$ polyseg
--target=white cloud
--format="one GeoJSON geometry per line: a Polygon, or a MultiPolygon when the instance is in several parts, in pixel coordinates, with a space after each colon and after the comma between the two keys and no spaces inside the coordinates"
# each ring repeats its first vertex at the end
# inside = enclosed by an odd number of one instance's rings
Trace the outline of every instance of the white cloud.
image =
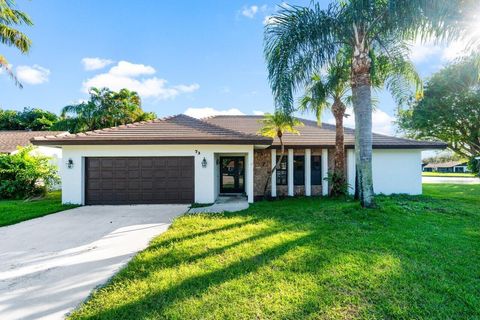
{"type": "Polygon", "coordinates": [[[113,63],[114,61],[108,59],[104,59],[96,57],[92,58],[86,57],[81,60],[85,70],[89,71],[101,69],[113,63]]]}
{"type": "Polygon", "coordinates": [[[265,12],[267,9],[267,5],[257,6],[259,5],[252,5],[248,7],[246,6],[242,9],[241,14],[246,17],[252,19],[254,18],[257,13],[261,12],[265,12]]]}
{"type": "MultiPolygon", "coordinates": [[[[372,115],[372,125],[373,127],[372,131],[376,133],[384,134],[389,135],[394,135],[395,131],[394,124],[395,119],[394,117],[379,109],[376,109],[372,115]]],[[[346,127],[355,128],[355,119],[353,111],[351,108],[347,108],[346,114],[349,114],[350,116],[344,119],[344,126],[346,127]]],[[[328,123],[335,124],[335,119],[331,118],[326,121],[328,123]]]]}
{"type": "Polygon", "coordinates": [[[183,113],[186,115],[196,118],[203,118],[212,116],[217,115],[243,115],[245,114],[238,109],[237,108],[233,108],[225,110],[220,110],[209,107],[204,107],[206,108],[189,108],[183,113]]]}
{"type": "Polygon", "coordinates": [[[433,58],[437,58],[444,62],[449,62],[454,60],[464,55],[468,55],[472,48],[468,48],[469,39],[454,41],[447,44],[435,44],[433,40],[431,41],[422,42],[418,40],[413,43],[410,48],[410,57],[414,63],[419,63],[428,62],[428,60],[433,58]]]}
{"type": "Polygon", "coordinates": [[[131,63],[127,61],[119,61],[118,64],[110,69],[109,73],[116,76],[134,77],[142,75],[150,75],[155,73],[157,71],[152,67],[141,64],[137,64],[131,63]]]}
{"type": "Polygon", "coordinates": [[[254,110],[253,113],[255,115],[263,115],[266,113],[264,111],[256,110],[254,110]]]}
{"type": "Polygon", "coordinates": [[[253,5],[249,7],[245,7],[242,11],[242,15],[249,18],[253,18],[256,14],[258,11],[258,6],[254,5],[253,5]]]}
{"type": "Polygon", "coordinates": [[[264,17],[263,23],[264,25],[271,24],[275,23],[277,19],[275,17],[268,15],[264,17]]]}
{"type": "Polygon", "coordinates": [[[41,84],[49,81],[50,70],[47,69],[38,65],[29,66],[21,65],[16,68],[16,75],[18,79],[21,83],[33,85],[41,84]]]}
{"type": "Polygon", "coordinates": [[[95,75],[95,76],[84,81],[82,86],[85,93],[92,87],[96,87],[100,88],[105,87],[115,91],[125,88],[135,91],[143,98],[154,98],[162,100],[171,99],[182,93],[190,93],[199,89],[199,85],[195,83],[187,85],[183,84],[172,86],[167,86],[167,80],[154,76],[147,78],[138,78],[141,76],[153,75],[157,72],[153,67],[141,64],[136,64],[125,61],[120,61],[107,72],[95,75]]]}
{"type": "Polygon", "coordinates": [[[411,60],[415,63],[419,63],[423,62],[432,56],[440,54],[442,50],[441,46],[437,46],[432,43],[423,43],[419,41],[417,41],[411,46],[410,51],[410,56],[411,60]]]}

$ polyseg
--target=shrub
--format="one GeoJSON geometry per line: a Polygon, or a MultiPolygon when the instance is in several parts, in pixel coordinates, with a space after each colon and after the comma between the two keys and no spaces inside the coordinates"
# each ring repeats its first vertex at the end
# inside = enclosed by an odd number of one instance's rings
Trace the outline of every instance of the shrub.
{"type": "Polygon", "coordinates": [[[344,175],[341,175],[335,172],[328,172],[328,176],[323,180],[326,180],[331,187],[330,191],[330,195],[334,197],[343,196],[344,196],[348,195],[348,191],[350,187],[350,186],[346,180],[344,175]]]}
{"type": "Polygon", "coordinates": [[[50,163],[50,158],[33,152],[35,148],[32,146],[23,148],[19,148],[18,152],[14,154],[4,154],[0,155],[0,199],[21,199],[45,194],[49,187],[60,181],[57,172],[57,167],[50,163]]]}

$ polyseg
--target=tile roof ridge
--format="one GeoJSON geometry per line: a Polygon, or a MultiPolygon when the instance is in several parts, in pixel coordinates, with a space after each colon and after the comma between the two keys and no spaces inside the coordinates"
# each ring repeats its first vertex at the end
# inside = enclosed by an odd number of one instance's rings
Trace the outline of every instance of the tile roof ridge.
{"type": "Polygon", "coordinates": [[[236,130],[229,128],[224,127],[220,125],[207,122],[205,118],[198,119],[194,118],[196,120],[203,123],[204,124],[209,126],[227,131],[229,133],[233,133],[239,135],[243,137],[252,138],[263,138],[271,140],[273,140],[270,138],[255,134],[251,134],[244,132],[236,130]]]}

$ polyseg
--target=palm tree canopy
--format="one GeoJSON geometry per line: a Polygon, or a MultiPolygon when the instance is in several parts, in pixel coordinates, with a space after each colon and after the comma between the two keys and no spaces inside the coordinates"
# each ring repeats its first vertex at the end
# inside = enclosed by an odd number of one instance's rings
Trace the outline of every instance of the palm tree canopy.
{"type": "Polygon", "coordinates": [[[278,137],[281,138],[285,132],[300,134],[296,127],[303,126],[303,123],[298,119],[280,111],[276,111],[276,112],[272,114],[266,113],[261,121],[262,122],[262,126],[258,132],[260,135],[272,138],[278,137]]]}
{"type": "MultiPolygon", "coordinates": [[[[305,93],[300,99],[298,109],[302,112],[311,111],[316,115],[317,121],[321,125],[321,117],[323,112],[327,109],[331,107],[331,102],[336,100],[340,101],[345,105],[351,105],[351,94],[349,85],[351,65],[351,50],[346,47],[341,50],[337,56],[328,66],[324,74],[318,73],[314,73],[310,80],[306,85],[305,93]]],[[[405,104],[411,96],[413,86],[415,89],[415,94],[418,98],[423,94],[423,88],[422,81],[413,64],[405,55],[397,55],[395,58],[383,55],[377,56],[372,51],[370,55],[372,61],[371,82],[374,89],[379,89],[386,88],[392,95],[399,106],[405,104]]]]}
{"type": "MultiPolygon", "coordinates": [[[[24,25],[31,26],[33,23],[27,14],[16,9],[14,0],[0,0],[0,43],[12,47],[16,48],[25,54],[29,51],[31,44],[31,40],[22,32],[16,29],[15,27],[24,25]]],[[[6,70],[9,75],[15,82],[21,89],[22,86],[14,74],[9,65],[9,63],[5,56],[0,55],[0,67],[6,70]]]]}
{"type": "Polygon", "coordinates": [[[131,91],[127,89],[122,89],[118,92],[114,92],[107,88],[90,88],[90,99],[87,101],[64,107],[61,114],[62,119],[62,123],[60,128],[75,132],[105,128],[139,121],[150,120],[156,118],[155,113],[144,112],[141,107],[141,99],[137,92],[131,91]]]}
{"type": "MultiPolygon", "coordinates": [[[[419,38],[425,40],[433,38],[438,41],[447,41],[464,37],[470,20],[468,14],[475,11],[480,5],[477,0],[346,0],[339,3],[333,3],[323,10],[319,3],[313,3],[310,7],[282,6],[279,12],[275,14],[265,28],[265,54],[270,83],[275,99],[276,107],[289,112],[293,111],[293,93],[310,81],[312,75],[331,63],[345,45],[355,50],[364,50],[370,54],[374,53],[378,60],[372,59],[372,63],[388,62],[391,68],[407,72],[411,67],[400,61],[408,61],[409,48],[406,44],[419,38]]],[[[382,81],[388,89],[397,89],[401,88],[393,77],[382,81]]],[[[381,72],[388,71],[388,69],[377,69],[381,72]]]]}

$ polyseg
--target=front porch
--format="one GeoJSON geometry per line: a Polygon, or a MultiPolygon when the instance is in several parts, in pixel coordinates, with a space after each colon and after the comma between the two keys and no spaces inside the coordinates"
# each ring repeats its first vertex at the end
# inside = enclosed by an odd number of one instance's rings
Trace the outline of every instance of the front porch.
{"type": "MultiPolygon", "coordinates": [[[[275,166],[281,155],[280,150],[275,148],[263,150],[255,150],[254,155],[255,159],[254,170],[254,194],[256,199],[267,197],[300,196],[315,196],[328,195],[329,191],[329,187],[327,179],[328,173],[333,170],[334,162],[334,153],[333,149],[321,148],[286,148],[283,159],[272,178],[264,195],[265,184],[272,170],[275,166]]],[[[349,185],[354,185],[354,149],[349,149],[346,153],[347,177],[349,185]]]]}

